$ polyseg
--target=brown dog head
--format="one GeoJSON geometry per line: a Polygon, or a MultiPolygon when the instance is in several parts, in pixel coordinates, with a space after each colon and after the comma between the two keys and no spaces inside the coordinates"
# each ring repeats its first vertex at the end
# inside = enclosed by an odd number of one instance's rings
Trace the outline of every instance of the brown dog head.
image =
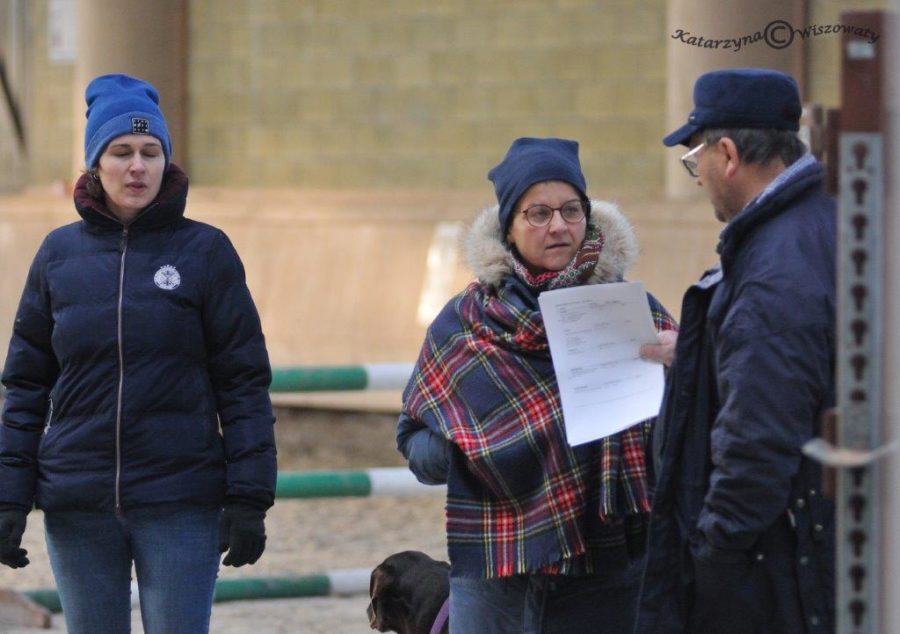
{"type": "Polygon", "coordinates": [[[428,634],[442,605],[449,595],[449,563],[435,560],[420,551],[404,551],[389,556],[372,571],[370,579],[370,602],[367,611],[371,628],[383,633],[392,631],[402,634],[428,634]]]}

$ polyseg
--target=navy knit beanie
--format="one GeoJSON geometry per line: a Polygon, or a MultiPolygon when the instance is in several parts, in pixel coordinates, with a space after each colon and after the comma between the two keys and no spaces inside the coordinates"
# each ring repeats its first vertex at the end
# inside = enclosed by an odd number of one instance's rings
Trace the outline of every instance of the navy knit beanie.
{"type": "Polygon", "coordinates": [[[514,140],[503,160],[488,173],[488,178],[493,182],[499,206],[499,218],[504,240],[511,222],[513,210],[517,202],[530,186],[538,182],[554,180],[564,181],[575,187],[581,197],[586,197],[586,185],[578,157],[578,145],[576,141],[554,138],[534,138],[525,137],[514,140]]]}
{"type": "Polygon", "coordinates": [[[171,158],[171,143],[165,120],[159,106],[159,95],[152,85],[139,79],[121,74],[111,74],[97,77],[90,82],[85,93],[87,108],[87,123],[85,133],[85,160],[86,170],[95,167],[109,142],[117,137],[129,134],[146,134],[156,137],[161,143],[167,169],[171,158]]]}

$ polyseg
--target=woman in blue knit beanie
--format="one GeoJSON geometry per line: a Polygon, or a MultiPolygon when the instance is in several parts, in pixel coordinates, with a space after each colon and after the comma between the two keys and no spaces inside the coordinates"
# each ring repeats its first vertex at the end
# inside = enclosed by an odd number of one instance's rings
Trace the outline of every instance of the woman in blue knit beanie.
{"type": "Polygon", "coordinates": [[[85,172],[76,184],[73,201],[81,220],[50,232],[35,255],[17,313],[3,375],[7,391],[0,435],[0,562],[17,569],[30,563],[20,542],[31,508],[43,509],[48,550],[69,634],[117,634],[131,630],[130,585],[133,566],[139,592],[144,631],[149,634],[193,634],[207,632],[221,551],[226,553],[223,565],[254,564],[265,548],[264,516],[274,500],[276,467],[272,409],[268,393],[271,373],[260,322],[237,253],[222,230],[185,218],[188,176],[171,161],[172,146],[155,87],[139,79],[116,73],[95,78],[86,88],[85,172]]]}
{"type": "MultiPolygon", "coordinates": [[[[600,440],[572,447],[566,439],[558,388],[538,302],[540,292],[559,288],[621,281],[637,254],[636,239],[627,221],[613,204],[588,199],[576,141],[551,138],[519,138],[488,176],[495,186],[497,205],[482,211],[471,227],[464,244],[467,262],[478,279],[450,301],[430,326],[417,365],[404,393],[397,433],[398,446],[419,480],[430,484],[447,483],[447,534],[450,563],[449,631],[486,634],[629,632],[633,623],[649,508],[646,462],[652,419],[600,440]]],[[[676,324],[659,302],[647,296],[657,330],[673,330],[676,324]]]]}

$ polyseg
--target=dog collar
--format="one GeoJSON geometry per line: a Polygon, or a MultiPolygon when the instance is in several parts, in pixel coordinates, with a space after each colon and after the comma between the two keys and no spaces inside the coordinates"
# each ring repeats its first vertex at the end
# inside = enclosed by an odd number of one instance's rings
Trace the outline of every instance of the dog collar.
{"type": "Polygon", "coordinates": [[[430,634],[439,634],[444,626],[447,622],[449,617],[449,595],[441,607],[431,628],[430,634]]]}

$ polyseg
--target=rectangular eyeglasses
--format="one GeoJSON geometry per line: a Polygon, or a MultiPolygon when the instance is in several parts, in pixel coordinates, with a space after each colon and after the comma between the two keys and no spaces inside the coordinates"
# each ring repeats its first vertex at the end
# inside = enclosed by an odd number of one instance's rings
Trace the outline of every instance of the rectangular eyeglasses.
{"type": "Polygon", "coordinates": [[[696,178],[699,176],[697,169],[698,169],[698,155],[700,151],[705,145],[705,143],[701,143],[683,155],[680,159],[686,170],[687,170],[691,177],[696,178]]]}

